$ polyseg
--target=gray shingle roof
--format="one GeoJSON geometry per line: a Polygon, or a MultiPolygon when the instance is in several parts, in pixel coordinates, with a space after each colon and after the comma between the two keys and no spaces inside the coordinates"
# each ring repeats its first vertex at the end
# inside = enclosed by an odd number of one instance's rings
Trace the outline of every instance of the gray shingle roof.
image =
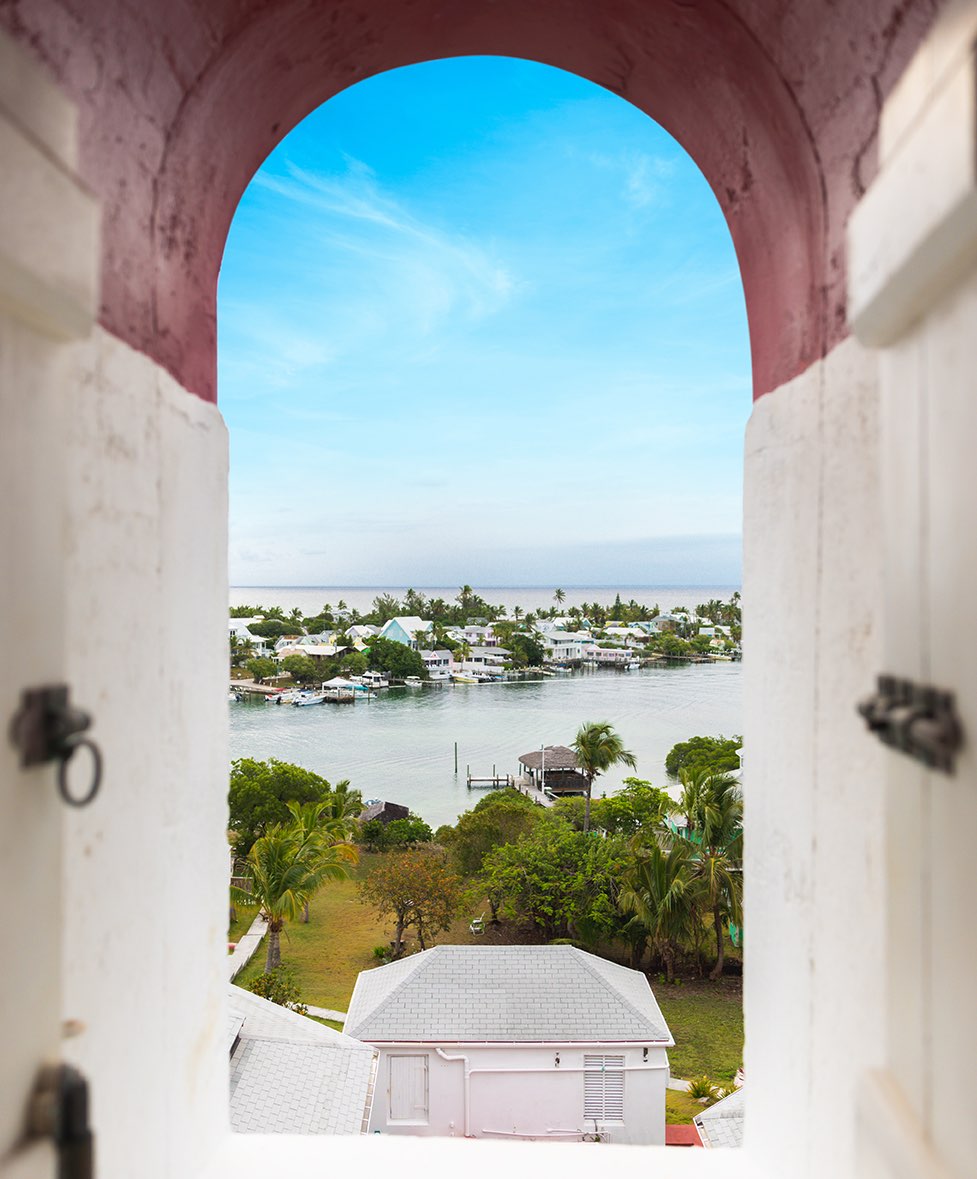
{"type": "Polygon", "coordinates": [[[672,1043],[671,1034],[644,975],[569,946],[441,946],[359,975],[345,1022],[346,1032],[368,1042],[415,1041],[423,1042],[626,1041],[672,1043]]]}
{"type": "Polygon", "coordinates": [[[742,1146],[745,1111],[745,1101],[744,1092],[741,1088],[702,1112],[693,1119],[705,1147],[717,1148],[722,1147],[738,1147],[742,1146]]]}
{"type": "Polygon", "coordinates": [[[230,1120],[235,1133],[356,1134],[366,1132],[375,1081],[376,1052],[366,1044],[231,985],[230,990],[231,1023],[241,1020],[239,1041],[230,1060],[230,1120]]]}

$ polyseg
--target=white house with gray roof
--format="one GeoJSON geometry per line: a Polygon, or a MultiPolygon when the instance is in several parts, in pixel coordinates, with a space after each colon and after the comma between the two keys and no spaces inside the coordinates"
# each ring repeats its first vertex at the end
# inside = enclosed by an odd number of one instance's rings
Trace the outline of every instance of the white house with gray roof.
{"type": "Polygon", "coordinates": [[[377,1072],[377,1054],[370,1046],[230,984],[226,1034],[230,1061],[230,1125],[234,1133],[361,1134],[367,1131],[377,1072]]]}
{"type": "Polygon", "coordinates": [[[568,1141],[596,1134],[614,1143],[663,1144],[669,1048],[675,1043],[644,975],[569,946],[440,946],[359,975],[346,1018],[345,1033],[375,1046],[380,1053],[377,1087],[370,1124],[371,1131],[392,1134],[568,1141]]]}

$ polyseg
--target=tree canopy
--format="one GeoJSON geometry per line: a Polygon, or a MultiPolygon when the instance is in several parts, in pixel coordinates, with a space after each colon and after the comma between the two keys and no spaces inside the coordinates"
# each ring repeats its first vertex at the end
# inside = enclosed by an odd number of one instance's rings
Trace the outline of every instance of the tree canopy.
{"type": "Polygon", "coordinates": [[[729,739],[721,736],[695,736],[673,746],[666,758],[665,765],[668,774],[677,778],[683,769],[693,773],[702,770],[716,774],[733,773],[740,767],[739,750],[742,744],[742,738],[735,735],[729,739]]]}
{"type": "Polygon", "coordinates": [[[394,953],[396,957],[403,953],[405,932],[411,928],[415,930],[421,950],[432,944],[437,934],[447,929],[459,911],[462,897],[462,881],[449,867],[444,853],[433,849],[414,849],[396,853],[384,858],[370,873],[360,886],[361,899],[375,908],[381,917],[391,916],[395,919],[394,953]]]}
{"type": "MultiPolygon", "coordinates": [[[[242,758],[231,762],[229,793],[229,824],[236,855],[240,858],[246,857],[257,839],[276,824],[289,824],[292,820],[288,803],[327,802],[333,793],[330,783],[318,774],[299,766],[272,758],[267,761],[242,758]]],[[[350,806],[348,783],[338,785],[344,797],[341,805],[344,810],[350,806]]],[[[353,793],[357,800],[353,805],[360,806],[358,791],[353,793]]]]}
{"type": "Polygon", "coordinates": [[[417,676],[423,679],[428,675],[423,659],[418,652],[401,643],[377,637],[371,640],[368,656],[370,669],[381,671],[398,678],[405,678],[409,676],[417,676]]]}

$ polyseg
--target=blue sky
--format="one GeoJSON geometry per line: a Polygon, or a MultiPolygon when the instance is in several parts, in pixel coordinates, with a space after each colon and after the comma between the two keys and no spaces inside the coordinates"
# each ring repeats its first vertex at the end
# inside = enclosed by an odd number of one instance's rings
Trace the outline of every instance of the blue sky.
{"type": "Polygon", "coordinates": [[[626,102],[577,77],[536,64],[499,57],[432,62],[379,75],[337,95],[292,131],[260,168],[240,203],[227,242],[219,284],[219,401],[231,435],[231,583],[241,585],[650,584],[738,584],[743,428],[750,409],[749,347],[741,283],[729,233],[714,197],[692,160],[660,127],[626,102]]]}

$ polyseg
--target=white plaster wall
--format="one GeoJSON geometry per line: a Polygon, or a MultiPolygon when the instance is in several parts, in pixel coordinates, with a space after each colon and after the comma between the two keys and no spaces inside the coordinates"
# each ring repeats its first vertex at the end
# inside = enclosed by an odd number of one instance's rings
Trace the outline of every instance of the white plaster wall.
{"type": "Polygon", "coordinates": [[[42,1063],[57,1061],[61,1047],[61,811],[53,766],[23,769],[6,733],[24,689],[66,681],[64,549],[65,455],[64,402],[73,377],[68,340],[89,331],[97,301],[97,208],[73,174],[75,120],[71,106],[18,48],[0,35],[0,352],[0,647],[5,661],[0,685],[0,886],[8,933],[0,993],[0,1173],[12,1179],[49,1179],[56,1171],[50,1143],[26,1141],[26,1109],[42,1063]]]}
{"type": "MultiPolygon", "coordinates": [[[[574,1135],[594,1132],[593,1122],[584,1121],[584,1054],[612,1053],[626,1056],[624,1122],[598,1126],[608,1141],[620,1144],[663,1144],[668,1063],[664,1048],[649,1046],[649,1061],[643,1061],[641,1047],[596,1044],[586,1047],[546,1045],[438,1045],[450,1057],[467,1056],[470,1069],[470,1137],[494,1139],[518,1137],[561,1142],[574,1135]],[[554,1063],[557,1050],[560,1055],[559,1067],[554,1063]]],[[[443,1059],[432,1046],[381,1047],[376,1096],[369,1130],[393,1135],[461,1137],[465,1134],[464,1061],[443,1059]],[[429,1124],[425,1127],[389,1123],[388,1064],[390,1054],[427,1054],[429,1063],[429,1124]]]]}
{"type": "Polygon", "coordinates": [[[65,813],[64,1014],[87,1028],[67,1049],[91,1079],[100,1179],[167,1179],[193,1175],[227,1126],[227,1065],[223,1028],[226,926],[226,784],[228,768],[226,690],[226,431],[217,410],[185,392],[151,361],[100,330],[74,349],[75,377],[66,416],[70,452],[66,540],[68,664],[72,685],[97,717],[95,731],[105,757],[105,780],[100,796],[88,810],[65,813]]]}
{"type": "Polygon", "coordinates": [[[746,449],[744,603],[745,734],[750,760],[746,799],[746,919],[750,933],[746,986],[747,1138],[761,1166],[791,1176],[853,1175],[854,1103],[861,1070],[878,1064],[883,1053],[884,935],[882,754],[856,714],[856,702],[872,689],[880,663],[881,517],[876,359],[851,339],[800,377],[757,403],[748,428],[746,449]]]}

